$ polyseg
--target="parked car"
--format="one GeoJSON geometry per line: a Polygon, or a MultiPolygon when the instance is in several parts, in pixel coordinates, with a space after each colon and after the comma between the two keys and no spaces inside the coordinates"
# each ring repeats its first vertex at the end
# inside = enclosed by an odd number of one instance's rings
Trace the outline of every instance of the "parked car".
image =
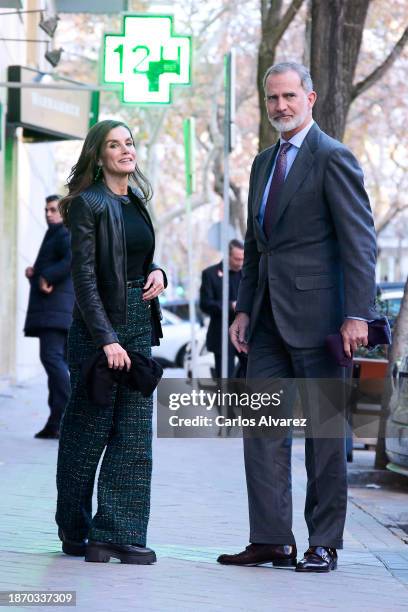
{"type": "MultiPolygon", "coordinates": [[[[152,349],[152,356],[164,367],[183,367],[186,350],[191,338],[191,327],[190,322],[182,319],[173,313],[162,307],[163,320],[162,321],[163,337],[160,342],[160,346],[154,346],[152,349]]],[[[196,332],[198,336],[201,330],[198,322],[196,325],[196,332]]]]}
{"type": "Polygon", "coordinates": [[[381,313],[387,316],[389,320],[392,329],[399,312],[404,291],[405,282],[382,282],[377,285],[377,306],[381,313]]]}
{"type": "MultiPolygon", "coordinates": [[[[366,449],[376,445],[380,414],[381,400],[385,383],[385,377],[388,365],[388,347],[381,345],[371,350],[362,347],[357,350],[354,356],[352,375],[352,391],[348,407],[349,413],[349,422],[354,432],[357,444],[363,444],[366,449]],[[361,431],[365,432],[363,437],[361,431]]],[[[405,283],[401,282],[381,282],[377,286],[376,308],[381,314],[386,315],[392,329],[400,309],[403,296],[405,283]]],[[[352,461],[352,445],[351,438],[348,438],[348,459],[352,461]]]]}
{"type": "Polygon", "coordinates": [[[393,395],[389,405],[390,413],[387,422],[385,443],[387,455],[391,462],[387,466],[388,469],[401,473],[408,476],[408,347],[404,357],[402,360],[398,370],[395,374],[394,379],[395,386],[393,395]]]}
{"type": "MultiPolygon", "coordinates": [[[[189,311],[189,304],[188,300],[182,298],[174,299],[169,300],[165,297],[160,296],[159,300],[160,300],[161,307],[175,314],[182,319],[188,321],[190,316],[189,311]]],[[[202,326],[204,325],[204,317],[202,312],[199,307],[198,300],[195,304],[196,314],[196,319],[198,323],[202,326]]]]}
{"type": "MultiPolygon", "coordinates": [[[[387,316],[391,328],[392,330],[399,312],[404,292],[404,288],[405,284],[402,282],[382,282],[377,285],[376,308],[380,314],[387,316]]],[[[359,348],[355,354],[355,358],[368,359],[387,359],[387,347],[381,345],[372,350],[368,350],[363,347],[359,348]]]]}

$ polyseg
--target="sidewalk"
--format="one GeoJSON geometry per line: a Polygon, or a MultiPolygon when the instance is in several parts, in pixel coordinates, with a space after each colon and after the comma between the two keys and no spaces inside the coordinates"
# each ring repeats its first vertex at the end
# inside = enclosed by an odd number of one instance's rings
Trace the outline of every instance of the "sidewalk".
{"type": "MultiPolygon", "coordinates": [[[[147,612],[217,611],[226,610],[255,612],[267,610],[310,611],[317,609],[396,612],[408,606],[408,546],[379,520],[368,513],[363,489],[351,489],[344,551],[340,551],[338,570],[327,575],[299,574],[290,569],[222,567],[215,562],[219,552],[237,552],[247,544],[248,530],[246,495],[241,439],[155,439],[152,508],[148,542],[158,553],[158,563],[153,566],[134,566],[115,563],[93,564],[61,554],[54,521],[56,442],[35,440],[32,435],[43,426],[46,415],[46,395],[44,379],[31,385],[12,389],[11,396],[0,395],[0,590],[76,590],[78,611],[140,611],[147,612]]],[[[303,518],[305,483],[302,442],[296,440],[293,461],[294,526],[300,554],[307,548],[307,533],[303,518]]],[[[62,608],[53,606],[43,608],[56,611],[62,608]]],[[[378,505],[380,490],[375,490],[378,505]]]]}

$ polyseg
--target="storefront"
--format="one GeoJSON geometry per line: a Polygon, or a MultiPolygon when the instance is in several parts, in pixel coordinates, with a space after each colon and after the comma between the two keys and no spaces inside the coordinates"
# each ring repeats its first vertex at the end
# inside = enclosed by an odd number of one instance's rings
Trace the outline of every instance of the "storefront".
{"type": "Polygon", "coordinates": [[[33,263],[46,228],[44,213],[44,200],[48,194],[58,192],[54,141],[83,139],[91,125],[98,120],[98,92],[90,91],[80,83],[52,76],[34,69],[20,66],[8,66],[7,80],[17,84],[8,88],[7,105],[5,120],[3,187],[3,218],[1,242],[1,269],[2,317],[0,323],[0,380],[21,381],[36,375],[40,370],[37,341],[23,337],[23,328],[28,298],[29,286],[24,274],[25,268],[33,263]]]}

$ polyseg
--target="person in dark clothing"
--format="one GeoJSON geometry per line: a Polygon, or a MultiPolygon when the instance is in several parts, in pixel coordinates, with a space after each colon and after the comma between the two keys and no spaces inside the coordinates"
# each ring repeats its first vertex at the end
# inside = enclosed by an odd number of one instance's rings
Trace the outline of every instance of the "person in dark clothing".
{"type": "Polygon", "coordinates": [[[61,201],[61,210],[71,232],[72,256],[72,274],[76,300],[73,323],[69,333],[68,352],[72,393],[62,421],[57,468],[57,503],[56,520],[63,553],[84,557],[88,562],[108,562],[112,556],[123,563],[150,564],[156,561],[155,551],[146,547],[146,534],[149,517],[152,462],[152,421],[153,399],[123,385],[115,384],[109,401],[102,406],[91,402],[82,373],[83,366],[98,350],[105,352],[108,368],[121,369],[131,367],[130,355],[135,351],[150,359],[152,344],[157,344],[162,336],[158,296],[167,284],[165,273],[153,263],[155,243],[154,230],[146,205],[151,196],[151,187],[138,168],[134,141],[128,126],[120,121],[104,120],[93,126],[86,137],[79,159],[68,180],[69,195],[61,201]],[[92,497],[97,466],[103,453],[98,482],[98,506],[96,514],[92,515],[92,497]]]}
{"type": "MultiPolygon", "coordinates": [[[[210,316],[210,320],[206,340],[206,346],[209,351],[214,353],[215,364],[214,373],[214,378],[221,378],[221,371],[222,321],[222,295],[223,263],[222,261],[205,269],[202,273],[202,281],[200,291],[200,309],[205,313],[210,316]]],[[[240,241],[235,239],[230,241],[229,246],[229,324],[231,324],[235,315],[235,308],[244,257],[244,244],[240,241]]],[[[228,377],[231,378],[234,370],[234,359],[236,352],[230,340],[228,340],[228,377]]]]}
{"type": "Polygon", "coordinates": [[[31,285],[28,308],[24,329],[25,336],[38,337],[40,342],[40,359],[47,373],[49,394],[48,399],[50,415],[44,428],[35,435],[36,438],[50,439],[58,438],[61,418],[70,394],[70,382],[66,356],[67,334],[72,321],[74,294],[70,270],[71,260],[71,253],[69,233],[62,223],[62,218],[58,209],[59,196],[51,195],[46,198],[45,212],[48,228],[33,267],[28,267],[25,273],[31,285]]]}

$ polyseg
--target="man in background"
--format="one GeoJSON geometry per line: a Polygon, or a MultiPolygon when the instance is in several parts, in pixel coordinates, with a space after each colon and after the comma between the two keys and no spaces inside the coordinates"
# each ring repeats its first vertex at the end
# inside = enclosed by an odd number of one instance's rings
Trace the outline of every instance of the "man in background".
{"type": "MultiPolygon", "coordinates": [[[[214,374],[214,378],[218,379],[221,378],[222,315],[222,289],[224,269],[222,261],[205,269],[202,273],[202,282],[200,290],[200,309],[206,314],[210,316],[210,321],[207,334],[206,343],[207,349],[214,354],[215,363],[214,374]]],[[[229,244],[229,324],[231,324],[235,315],[235,309],[244,257],[244,245],[240,240],[232,239],[229,244]]],[[[234,359],[236,352],[230,340],[228,340],[228,377],[231,378],[234,370],[234,359]]]]}
{"type": "Polygon", "coordinates": [[[74,301],[74,294],[70,271],[71,259],[70,239],[68,230],[64,227],[58,207],[59,196],[51,195],[46,198],[45,212],[48,228],[33,266],[26,269],[25,274],[31,285],[28,309],[24,328],[25,336],[38,337],[40,342],[40,359],[47,373],[49,393],[48,400],[50,415],[43,429],[36,434],[35,438],[58,439],[61,418],[70,393],[69,373],[66,358],[67,335],[72,321],[72,313],[74,301]]]}

